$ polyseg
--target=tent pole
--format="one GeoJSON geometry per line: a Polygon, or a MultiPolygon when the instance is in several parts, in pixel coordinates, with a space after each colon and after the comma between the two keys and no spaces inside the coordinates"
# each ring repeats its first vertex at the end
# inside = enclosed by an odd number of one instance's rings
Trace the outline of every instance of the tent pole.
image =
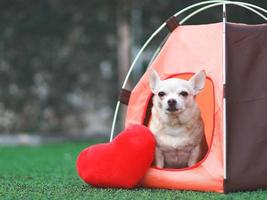
{"type": "MultiPolygon", "coordinates": [[[[225,9],[225,14],[226,12],[226,4],[230,4],[235,5],[246,8],[247,9],[253,12],[261,17],[267,22],[267,18],[259,12],[256,10],[259,10],[267,14],[267,10],[253,4],[246,3],[242,2],[234,2],[226,0],[208,0],[210,1],[206,1],[194,4],[187,7],[174,14],[175,18],[176,17],[191,9],[196,7],[199,6],[207,4],[212,4],[199,9],[194,12],[193,12],[183,19],[180,23],[181,24],[182,24],[190,18],[196,14],[205,10],[209,8],[221,5],[223,5],[223,9],[225,9]]],[[[166,26],[166,22],[164,22],[148,39],[139,51],[132,63],[127,74],[123,83],[122,88],[125,88],[126,85],[130,75],[137,61],[145,49],[148,45],[159,32],[166,26]]],[[[110,136],[110,141],[113,139],[114,131],[118,113],[120,106],[120,102],[117,102],[116,108],[114,113],[111,131],[110,136]]],[[[226,15],[225,18],[222,19],[225,20],[224,24],[225,26],[226,19],[226,15]]]]}
{"type": "Polygon", "coordinates": [[[223,1],[221,2],[220,2],[208,5],[200,8],[189,14],[180,21],[180,24],[184,24],[187,20],[191,18],[197,14],[210,8],[211,8],[222,5],[226,4],[239,6],[251,11],[252,12],[256,14],[262,18],[266,21],[267,21],[267,17],[266,17],[262,14],[253,8],[248,6],[247,5],[235,2],[223,1]]]}
{"type": "Polygon", "coordinates": [[[224,179],[228,178],[227,177],[226,162],[226,148],[227,144],[226,125],[226,98],[225,94],[226,78],[226,16],[227,18],[226,11],[226,5],[227,4],[223,3],[223,29],[222,33],[223,49],[223,70],[223,144],[224,148],[223,152],[224,168],[224,179]]]}
{"type": "Polygon", "coordinates": [[[116,107],[115,110],[113,119],[112,124],[110,136],[110,140],[109,141],[111,142],[113,140],[115,128],[117,118],[120,106],[120,101],[117,101],[116,107]]]}

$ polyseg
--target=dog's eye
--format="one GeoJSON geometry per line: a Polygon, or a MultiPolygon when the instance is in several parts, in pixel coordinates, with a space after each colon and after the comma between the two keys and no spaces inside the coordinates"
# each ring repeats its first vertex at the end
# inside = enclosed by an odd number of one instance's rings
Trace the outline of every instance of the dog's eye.
{"type": "Polygon", "coordinates": [[[180,92],[179,94],[184,97],[188,96],[188,92],[184,91],[180,92]]]}
{"type": "Polygon", "coordinates": [[[165,96],[166,93],[161,91],[161,92],[158,93],[158,96],[161,97],[165,96]]]}

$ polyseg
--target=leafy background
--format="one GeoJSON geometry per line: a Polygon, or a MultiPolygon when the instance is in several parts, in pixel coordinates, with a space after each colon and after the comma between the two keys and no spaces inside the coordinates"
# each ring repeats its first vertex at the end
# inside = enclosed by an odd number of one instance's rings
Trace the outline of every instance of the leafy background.
{"type": "MultiPolygon", "coordinates": [[[[177,11],[187,6],[200,1],[192,0],[145,0],[141,1],[109,0],[93,0],[88,1],[74,0],[3,0],[0,3],[0,133],[25,133],[47,135],[55,133],[60,135],[90,134],[99,132],[106,133],[110,128],[113,111],[121,82],[120,77],[126,76],[118,67],[119,59],[117,53],[120,40],[118,33],[118,17],[123,3],[128,9],[127,15],[129,20],[127,22],[130,29],[131,50],[131,60],[143,43],[162,22],[177,11]]],[[[228,18],[236,22],[261,23],[260,18],[241,8],[229,7],[228,18]]],[[[221,20],[221,8],[215,8],[193,18],[189,23],[194,24],[217,22],[221,20]]],[[[156,47],[164,37],[165,31],[152,44],[141,59],[137,68],[144,70],[156,47]]],[[[252,1],[246,1],[267,8],[266,1],[252,1]]],[[[137,71],[133,80],[137,81],[141,74],[137,71]]]]}

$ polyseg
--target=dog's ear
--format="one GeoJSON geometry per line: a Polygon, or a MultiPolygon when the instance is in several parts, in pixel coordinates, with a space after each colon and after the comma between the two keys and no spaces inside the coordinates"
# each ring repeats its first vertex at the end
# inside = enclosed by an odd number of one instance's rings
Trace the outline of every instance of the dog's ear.
{"type": "Polygon", "coordinates": [[[160,78],[158,74],[155,70],[152,70],[149,76],[149,84],[151,89],[154,94],[156,93],[156,90],[158,85],[160,81],[160,78]]]}
{"type": "Polygon", "coordinates": [[[193,76],[190,78],[189,82],[191,85],[194,91],[194,95],[195,95],[201,92],[201,91],[204,87],[205,86],[206,74],[205,70],[201,70],[201,71],[197,73],[193,76]]]}

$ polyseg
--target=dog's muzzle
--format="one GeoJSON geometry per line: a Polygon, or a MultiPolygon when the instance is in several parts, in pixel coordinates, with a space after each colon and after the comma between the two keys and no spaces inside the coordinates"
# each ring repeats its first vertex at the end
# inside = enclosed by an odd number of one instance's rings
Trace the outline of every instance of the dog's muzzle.
{"type": "Polygon", "coordinates": [[[178,111],[177,106],[177,101],[174,99],[170,99],[166,102],[168,103],[168,108],[166,109],[170,112],[174,112],[178,111]]]}

